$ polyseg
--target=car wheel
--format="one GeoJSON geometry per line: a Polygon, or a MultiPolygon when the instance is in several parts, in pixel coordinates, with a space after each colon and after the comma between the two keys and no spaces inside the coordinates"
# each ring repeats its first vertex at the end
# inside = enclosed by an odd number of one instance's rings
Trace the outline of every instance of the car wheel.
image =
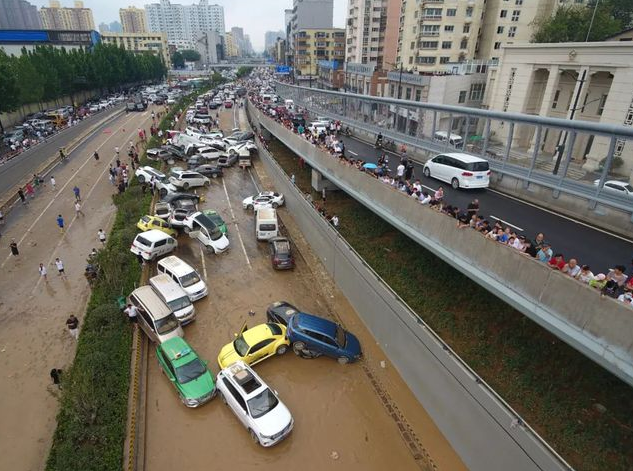
{"type": "Polygon", "coordinates": [[[272,207],[275,209],[277,209],[279,205],[277,204],[279,203],[274,202],[273,204],[272,202],[272,207]]]}
{"type": "Polygon", "coordinates": [[[451,184],[452,188],[456,190],[459,189],[460,185],[459,180],[457,178],[453,178],[451,181],[451,184]]]}
{"type": "Polygon", "coordinates": [[[256,444],[260,444],[259,439],[256,433],[251,429],[249,429],[249,433],[253,442],[256,444]]]}
{"type": "Polygon", "coordinates": [[[300,356],[303,351],[306,347],[305,343],[301,342],[295,342],[292,347],[293,347],[293,350],[296,355],[300,356]]]}
{"type": "Polygon", "coordinates": [[[145,181],[145,177],[143,175],[139,175],[138,174],[137,179],[139,183],[144,183],[145,181]]]}
{"type": "Polygon", "coordinates": [[[254,208],[252,204],[248,204],[250,205],[247,205],[247,209],[249,210],[253,210],[254,208]]]}
{"type": "Polygon", "coordinates": [[[338,363],[342,365],[349,363],[349,361],[350,361],[348,357],[343,357],[345,356],[338,358],[338,363]]]}
{"type": "Polygon", "coordinates": [[[213,178],[218,178],[219,175],[216,173],[214,173],[210,176],[213,178]]]}
{"type": "Polygon", "coordinates": [[[286,353],[287,351],[287,346],[285,345],[281,345],[277,348],[276,353],[278,355],[282,355],[286,353]]]}
{"type": "Polygon", "coordinates": [[[423,169],[423,173],[425,177],[429,178],[431,174],[430,169],[427,167],[426,167],[423,169]]]}
{"type": "Polygon", "coordinates": [[[191,230],[188,226],[184,226],[184,232],[187,234],[189,234],[191,230]]]}
{"type": "Polygon", "coordinates": [[[168,190],[164,188],[163,187],[160,191],[160,195],[161,197],[165,197],[168,193],[168,190]]]}
{"type": "Polygon", "coordinates": [[[210,185],[210,181],[208,180],[204,182],[204,187],[207,187],[207,189],[210,185]]]}

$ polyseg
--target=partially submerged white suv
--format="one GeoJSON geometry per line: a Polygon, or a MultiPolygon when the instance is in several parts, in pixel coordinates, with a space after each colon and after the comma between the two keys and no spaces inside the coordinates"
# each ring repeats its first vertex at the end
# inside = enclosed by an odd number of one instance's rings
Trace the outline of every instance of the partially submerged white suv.
{"type": "Polygon", "coordinates": [[[190,237],[198,239],[207,249],[212,250],[216,254],[225,252],[229,247],[229,240],[216,224],[207,216],[203,213],[198,211],[186,217],[183,221],[184,230],[190,237]]]}
{"type": "Polygon", "coordinates": [[[173,185],[178,188],[182,188],[186,190],[189,188],[203,186],[209,186],[210,182],[209,178],[197,172],[183,170],[174,174],[169,178],[169,182],[173,185]]]}
{"type": "Polygon", "coordinates": [[[253,441],[265,447],[270,447],[282,440],[291,432],[294,422],[291,413],[279,399],[276,393],[248,366],[243,362],[239,361],[218,372],[216,383],[217,389],[223,402],[229,406],[249,432],[253,441]]]}

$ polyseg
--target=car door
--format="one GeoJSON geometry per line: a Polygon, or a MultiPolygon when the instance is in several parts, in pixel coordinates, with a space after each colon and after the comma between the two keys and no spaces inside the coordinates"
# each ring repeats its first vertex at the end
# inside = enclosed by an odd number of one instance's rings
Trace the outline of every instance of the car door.
{"type": "Polygon", "coordinates": [[[225,397],[227,401],[227,404],[231,407],[235,414],[242,423],[246,428],[250,428],[250,418],[247,410],[246,403],[244,399],[234,386],[226,379],[223,380],[225,386],[228,393],[225,397]]]}
{"type": "Polygon", "coordinates": [[[337,356],[338,352],[338,349],[334,341],[326,336],[320,333],[314,332],[310,332],[310,335],[318,346],[318,350],[329,356],[337,356]]]}
{"type": "Polygon", "coordinates": [[[276,352],[270,350],[271,345],[274,341],[273,337],[260,341],[250,349],[248,354],[249,358],[249,361],[251,364],[256,363],[270,356],[276,352]]]}
{"type": "Polygon", "coordinates": [[[442,181],[446,181],[447,175],[446,167],[445,162],[446,164],[448,157],[441,155],[434,158],[432,164],[431,172],[431,176],[435,177],[437,179],[442,181]]]}
{"type": "Polygon", "coordinates": [[[155,243],[152,251],[154,255],[154,256],[158,256],[168,252],[168,250],[167,243],[167,239],[163,239],[156,242],[155,243]]]}

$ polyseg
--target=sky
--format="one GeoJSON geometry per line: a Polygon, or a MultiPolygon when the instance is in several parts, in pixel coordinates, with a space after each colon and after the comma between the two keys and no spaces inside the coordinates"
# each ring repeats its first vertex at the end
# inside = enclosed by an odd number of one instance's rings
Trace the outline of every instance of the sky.
{"type": "MultiPolygon", "coordinates": [[[[215,3],[223,6],[225,14],[225,25],[227,30],[234,26],[243,27],[245,34],[249,34],[254,48],[258,52],[263,51],[265,31],[273,31],[284,30],[284,9],[292,8],[292,0],[212,0],[208,3],[215,3]]],[[[147,4],[156,2],[140,0],[84,0],[84,7],[92,9],[96,28],[101,22],[108,23],[119,20],[119,8],[124,8],[128,6],[135,6],[142,9],[147,4]]],[[[334,0],[334,27],[344,28],[347,0],[334,0]]],[[[49,0],[27,0],[32,4],[40,7],[49,5],[49,0]]],[[[190,4],[199,2],[190,0],[172,0],[171,3],[190,4]]],[[[61,0],[62,6],[73,7],[73,0],[61,0]]]]}

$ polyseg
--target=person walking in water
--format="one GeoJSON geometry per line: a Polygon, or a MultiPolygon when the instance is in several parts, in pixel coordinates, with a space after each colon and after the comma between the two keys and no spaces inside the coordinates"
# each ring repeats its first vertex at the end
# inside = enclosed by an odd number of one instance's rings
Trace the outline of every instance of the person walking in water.
{"type": "Polygon", "coordinates": [[[60,234],[64,232],[64,220],[61,214],[59,214],[56,220],[58,226],[60,230],[60,234]]]}
{"type": "Polygon", "coordinates": [[[12,254],[14,256],[19,256],[19,251],[18,246],[14,238],[12,240],[9,246],[12,254]]]}

